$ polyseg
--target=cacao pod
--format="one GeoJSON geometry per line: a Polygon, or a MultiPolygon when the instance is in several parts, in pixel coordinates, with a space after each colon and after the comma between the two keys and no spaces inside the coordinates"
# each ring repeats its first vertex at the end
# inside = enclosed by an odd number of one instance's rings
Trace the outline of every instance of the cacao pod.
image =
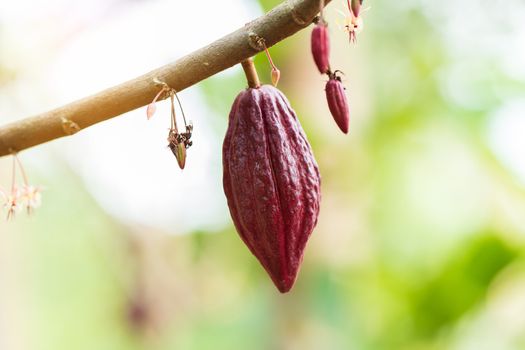
{"type": "Polygon", "coordinates": [[[329,69],[329,56],[330,46],[328,30],[326,23],[322,22],[317,23],[312,31],[311,38],[311,49],[314,61],[318,69],[322,74],[326,73],[329,69]]]}
{"type": "Polygon", "coordinates": [[[345,89],[341,81],[341,78],[334,73],[329,73],[329,80],[326,85],[325,91],[329,109],[336,123],[343,133],[347,134],[349,129],[349,114],[350,116],[348,100],[345,93],[345,89]]]}
{"type": "Polygon", "coordinates": [[[239,94],[233,104],[229,117],[228,127],[223,146],[223,185],[232,219],[241,238],[265,269],[280,292],[284,293],[290,290],[296,279],[307,241],[317,222],[320,202],[320,178],[319,171],[310,146],[295,113],[284,95],[273,86],[265,85],[257,88],[248,88],[239,94]]]}
{"type": "Polygon", "coordinates": [[[351,9],[355,17],[359,17],[360,13],[361,6],[363,1],[361,0],[352,0],[351,3],[351,9]]]}

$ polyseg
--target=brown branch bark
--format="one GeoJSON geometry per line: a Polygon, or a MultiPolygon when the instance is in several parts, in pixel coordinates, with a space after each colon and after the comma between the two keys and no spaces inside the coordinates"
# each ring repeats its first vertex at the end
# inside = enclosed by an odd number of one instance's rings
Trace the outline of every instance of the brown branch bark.
{"type": "Polygon", "coordinates": [[[320,0],[289,0],[279,5],[266,14],[224,37],[172,63],[154,70],[146,74],[93,95],[47,112],[0,127],[0,157],[65,136],[71,135],[92,125],[149,104],[161,88],[154,83],[154,79],[159,79],[178,91],[185,89],[256,54],[264,49],[261,45],[261,37],[267,46],[271,46],[309,25],[320,10],[320,0]]]}

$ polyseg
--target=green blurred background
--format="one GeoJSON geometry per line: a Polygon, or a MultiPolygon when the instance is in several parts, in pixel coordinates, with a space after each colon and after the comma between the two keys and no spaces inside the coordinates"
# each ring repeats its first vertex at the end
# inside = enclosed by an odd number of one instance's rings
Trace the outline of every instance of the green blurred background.
{"type": "MultiPolygon", "coordinates": [[[[246,84],[239,66],[213,77],[182,93],[186,114],[192,114],[197,130],[207,128],[207,133],[196,134],[184,174],[177,170],[175,159],[165,149],[165,136],[149,135],[160,142],[145,151],[149,129],[142,110],[75,136],[20,153],[32,182],[44,186],[43,205],[31,218],[21,214],[13,222],[0,221],[0,349],[50,350],[69,349],[419,349],[525,349],[525,60],[525,5],[519,1],[399,1],[365,0],[364,30],[353,47],[342,29],[344,2],[333,2],[326,10],[332,41],[332,67],[343,71],[351,108],[350,134],[342,136],[329,114],[324,97],[325,78],[317,73],[309,49],[310,27],[270,49],[274,60],[283,74],[279,87],[289,98],[310,140],[321,171],[323,198],[319,223],[310,240],[298,280],[290,293],[281,296],[237,235],[228,216],[221,185],[221,143],[231,102],[246,84]],[[141,195],[162,191],[172,202],[141,195]],[[159,174],[180,187],[165,190],[159,174]],[[208,171],[211,177],[201,179],[209,188],[193,180],[208,171]],[[217,203],[212,212],[206,208],[206,201],[217,203]],[[148,160],[156,152],[163,154],[161,159],[148,160]],[[96,148],[99,141],[111,156],[96,148]],[[145,202],[132,208],[128,202],[145,202]],[[143,167],[148,171],[135,179],[143,167]]],[[[59,0],[43,3],[27,1],[0,4],[0,121],[4,123],[42,111],[165,64],[242,25],[278,4],[277,0],[246,1],[232,0],[217,4],[205,0],[194,6],[173,1],[96,1],[83,5],[59,0]],[[88,42],[94,49],[79,62],[75,56],[88,42]],[[141,63],[125,63],[137,55],[141,63]],[[116,45],[113,38],[132,43],[116,45]],[[89,67],[90,60],[103,63],[89,67]]],[[[0,159],[0,187],[7,188],[11,180],[11,158],[0,159]]],[[[268,62],[263,54],[255,58],[262,81],[270,82],[268,62]]],[[[167,121],[158,115],[159,122],[150,128],[164,135],[167,121]]]]}

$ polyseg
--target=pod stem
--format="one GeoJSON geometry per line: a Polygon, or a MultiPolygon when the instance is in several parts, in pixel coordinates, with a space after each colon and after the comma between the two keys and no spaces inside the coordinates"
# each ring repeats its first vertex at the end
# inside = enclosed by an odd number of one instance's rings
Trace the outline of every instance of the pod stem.
{"type": "Polygon", "coordinates": [[[253,60],[253,58],[249,58],[241,62],[245,75],[247,79],[248,85],[251,88],[259,88],[260,86],[260,82],[253,60]]]}

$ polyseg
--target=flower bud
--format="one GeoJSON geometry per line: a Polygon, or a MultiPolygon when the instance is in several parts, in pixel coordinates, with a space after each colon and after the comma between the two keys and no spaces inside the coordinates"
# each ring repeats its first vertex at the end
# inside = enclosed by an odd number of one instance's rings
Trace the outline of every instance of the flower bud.
{"type": "Polygon", "coordinates": [[[337,71],[333,73],[329,73],[329,81],[327,82],[325,90],[329,109],[336,123],[343,133],[347,134],[349,129],[349,114],[350,116],[348,100],[345,93],[345,89],[341,81],[340,77],[336,75],[337,71]]]}
{"type": "Polygon", "coordinates": [[[328,30],[326,23],[321,20],[314,28],[312,32],[311,39],[311,49],[314,60],[317,67],[319,71],[323,74],[327,72],[330,68],[329,63],[329,56],[330,46],[328,30]]]}
{"type": "Polygon", "coordinates": [[[280,70],[275,67],[272,67],[271,74],[272,85],[275,87],[276,87],[280,79],[280,70]]]}

